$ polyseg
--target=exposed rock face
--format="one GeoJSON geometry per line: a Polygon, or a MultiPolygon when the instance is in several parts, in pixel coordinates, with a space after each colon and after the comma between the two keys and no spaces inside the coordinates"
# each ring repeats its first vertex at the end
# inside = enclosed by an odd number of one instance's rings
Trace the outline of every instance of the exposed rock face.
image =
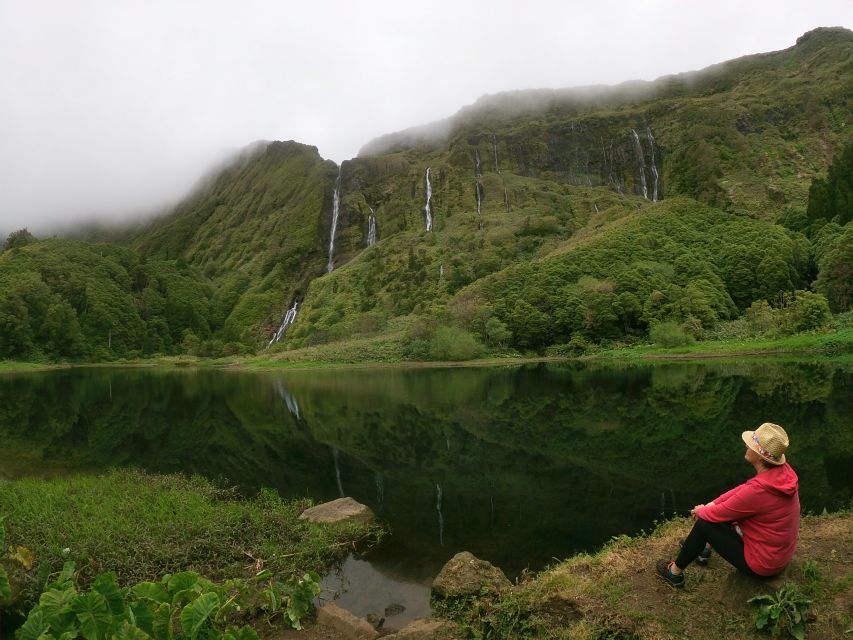
{"type": "Polygon", "coordinates": [[[332,628],[344,635],[347,638],[351,640],[374,640],[378,635],[377,631],[366,621],[356,616],[350,612],[333,603],[329,603],[317,610],[317,620],[318,624],[332,628]]]}
{"type": "Polygon", "coordinates": [[[436,640],[454,638],[455,624],[445,621],[419,619],[415,619],[399,631],[386,637],[395,640],[436,640]]]}
{"type": "Polygon", "coordinates": [[[345,522],[368,523],[375,520],[375,516],[371,509],[349,497],[341,498],[309,508],[298,517],[311,522],[324,523],[336,523],[345,522]]]}
{"type": "Polygon", "coordinates": [[[479,594],[484,587],[496,591],[510,587],[511,584],[502,571],[488,562],[477,558],[469,552],[461,552],[449,560],[432,583],[432,592],[433,596],[444,598],[462,597],[479,594]]]}

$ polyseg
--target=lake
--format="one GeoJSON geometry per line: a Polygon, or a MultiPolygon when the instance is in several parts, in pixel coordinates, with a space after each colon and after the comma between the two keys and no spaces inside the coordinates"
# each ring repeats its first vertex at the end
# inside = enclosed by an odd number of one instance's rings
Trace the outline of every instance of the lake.
{"type": "Polygon", "coordinates": [[[650,529],[657,519],[683,513],[751,476],[739,433],[769,420],[785,426],[792,441],[788,459],[800,476],[802,508],[813,511],[832,510],[851,500],[853,457],[853,366],[821,363],[755,361],[746,363],[628,365],[540,364],[486,368],[309,370],[269,373],[210,370],[88,368],[5,375],[0,378],[0,473],[6,477],[67,474],[131,465],[157,472],[183,471],[225,480],[250,491],[262,486],[274,487],[284,496],[309,496],[321,502],[347,494],[371,507],[392,531],[368,557],[350,557],[339,574],[326,577],[325,586],[343,592],[340,603],[359,614],[382,613],[384,604],[404,604],[406,611],[387,620],[391,627],[428,612],[428,586],[445,561],[462,549],[492,562],[513,577],[581,550],[595,550],[613,536],[650,529]]]}

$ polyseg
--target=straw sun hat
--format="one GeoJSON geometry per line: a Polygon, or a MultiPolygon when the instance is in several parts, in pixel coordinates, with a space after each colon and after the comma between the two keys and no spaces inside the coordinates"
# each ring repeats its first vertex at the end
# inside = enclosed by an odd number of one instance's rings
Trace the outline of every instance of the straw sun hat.
{"type": "Polygon", "coordinates": [[[763,423],[754,431],[746,431],[742,433],[742,438],[745,444],[767,462],[774,465],[781,465],[786,463],[785,452],[789,444],[788,436],[782,427],[773,423],[763,423]]]}

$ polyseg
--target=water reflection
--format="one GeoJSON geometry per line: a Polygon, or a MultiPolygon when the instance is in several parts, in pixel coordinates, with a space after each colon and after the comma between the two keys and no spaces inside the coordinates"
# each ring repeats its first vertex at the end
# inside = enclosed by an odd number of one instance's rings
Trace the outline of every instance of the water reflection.
{"type": "Polygon", "coordinates": [[[309,371],[267,375],[215,371],[69,370],[0,377],[0,476],[66,473],[118,465],[135,465],[162,472],[179,470],[228,480],[249,488],[273,486],[286,496],[308,495],[321,501],[349,494],[379,512],[392,531],[381,558],[419,575],[433,575],[452,554],[465,549],[502,567],[510,576],[579,550],[595,548],[615,534],[636,532],[663,515],[678,513],[747,478],[750,470],[742,460],[741,431],[769,420],[785,425],[792,437],[791,460],[801,479],[801,497],[805,509],[835,508],[851,498],[850,466],[853,461],[853,375],[849,365],[759,363],[614,367],[561,365],[439,370],[309,371]]]}

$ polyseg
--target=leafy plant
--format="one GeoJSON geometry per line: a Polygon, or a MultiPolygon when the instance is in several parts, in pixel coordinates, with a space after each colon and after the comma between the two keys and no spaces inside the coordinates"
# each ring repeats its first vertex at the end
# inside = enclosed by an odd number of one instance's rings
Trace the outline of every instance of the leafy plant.
{"type": "Polygon", "coordinates": [[[279,617],[296,630],[301,628],[301,620],[309,613],[313,600],[320,592],[319,575],[312,572],[283,583],[273,580],[271,572],[264,570],[247,580],[230,580],[218,585],[190,571],[164,576],[160,582],[141,582],[129,588],[119,587],[113,572],[99,575],[88,592],[79,593],[74,584],[75,574],[73,561],[68,561],[55,581],[48,585],[17,634],[17,640],[69,640],[80,637],[90,640],[117,638],[122,640],[192,640],[217,638],[223,640],[257,640],[258,634],[246,621],[262,616],[269,620],[279,617]]]}
{"type": "Polygon", "coordinates": [[[812,600],[800,593],[795,584],[788,582],[775,594],[760,595],[749,599],[748,603],[757,605],[756,629],[768,629],[774,637],[787,631],[790,636],[801,640],[805,639],[805,617],[812,600]]]}

